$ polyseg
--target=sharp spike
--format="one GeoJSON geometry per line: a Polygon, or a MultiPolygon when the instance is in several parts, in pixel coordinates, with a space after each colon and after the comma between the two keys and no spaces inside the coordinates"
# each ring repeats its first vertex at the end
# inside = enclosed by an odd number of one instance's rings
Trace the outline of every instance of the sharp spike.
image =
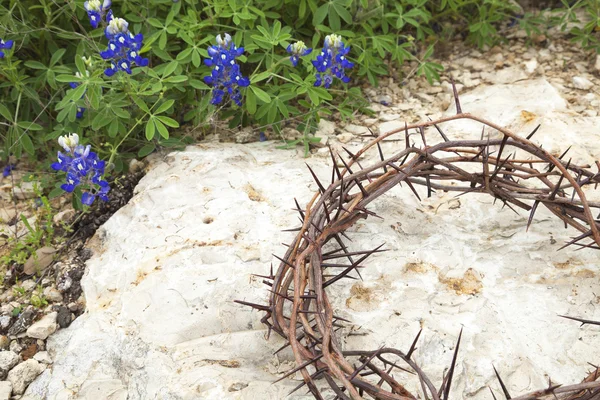
{"type": "Polygon", "coordinates": [[[492,365],[497,378],[501,386],[503,392],[507,400],[509,400],[512,398],[509,393],[505,385],[495,367],[492,365]]]}
{"type": "Polygon", "coordinates": [[[559,317],[560,317],[576,321],[581,322],[581,326],[583,326],[587,324],[594,325],[600,325],[600,321],[588,320],[575,317],[572,317],[564,315],[559,315],[559,317]]]}
{"type": "Polygon", "coordinates": [[[528,140],[530,140],[533,136],[538,130],[541,126],[541,124],[538,124],[534,130],[525,138],[528,140]]]}
{"type": "MultiPolygon", "coordinates": [[[[558,158],[560,160],[567,154],[572,147],[573,146],[569,146],[558,158]]],[[[555,167],[555,165],[554,164],[550,164],[548,168],[548,172],[552,172],[555,167]]]]}
{"type": "MultiPolygon", "coordinates": [[[[379,142],[377,142],[377,146],[379,154],[381,161],[384,161],[385,159],[379,142]]],[[[387,168],[385,164],[384,165],[383,167],[384,173],[387,173],[387,168]]]]}
{"type": "MultiPolygon", "coordinates": [[[[437,124],[433,124],[433,125],[436,129],[438,132],[442,137],[445,142],[448,142],[449,140],[447,136],[445,134],[437,124]]],[[[430,121],[432,121],[431,118],[428,117],[430,121]]]]}
{"type": "Polygon", "coordinates": [[[306,163],[306,165],[318,186],[321,193],[325,193],[325,189],[310,166],[306,163]]]}
{"type": "Polygon", "coordinates": [[[536,200],[533,205],[528,220],[527,224],[526,231],[527,232],[531,224],[536,210],[540,202],[541,201],[536,200]]]}
{"type": "Polygon", "coordinates": [[[271,307],[270,306],[257,304],[243,301],[239,300],[234,300],[235,303],[241,304],[247,306],[263,311],[271,311],[271,307]]]}
{"type": "Polygon", "coordinates": [[[452,86],[454,99],[455,101],[457,114],[462,114],[462,110],[461,108],[457,89],[453,79],[451,77],[451,82],[452,86]]]}
{"type": "Polygon", "coordinates": [[[416,345],[419,338],[422,332],[422,330],[421,328],[414,340],[407,354],[407,357],[409,360],[412,354],[416,349],[416,345]]]}
{"type": "Polygon", "coordinates": [[[457,358],[458,353],[463,329],[461,328],[453,357],[452,363],[450,369],[448,373],[448,379],[447,383],[444,388],[444,395],[443,400],[448,400],[449,398],[449,394],[456,364],[457,358]]]}

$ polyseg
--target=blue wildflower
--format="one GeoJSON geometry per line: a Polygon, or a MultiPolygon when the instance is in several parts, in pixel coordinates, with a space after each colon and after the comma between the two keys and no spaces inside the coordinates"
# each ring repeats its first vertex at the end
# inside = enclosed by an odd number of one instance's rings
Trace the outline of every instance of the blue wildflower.
{"type": "Polygon", "coordinates": [[[345,83],[349,82],[350,78],[345,75],[345,69],[349,69],[353,67],[354,63],[350,62],[346,57],[350,50],[350,46],[345,47],[341,37],[335,34],[332,34],[325,37],[324,47],[319,55],[312,62],[317,71],[316,80],[314,86],[323,86],[328,89],[333,82],[333,75],[345,83]]]}
{"type": "Polygon", "coordinates": [[[209,46],[208,51],[210,58],[204,60],[205,65],[213,67],[211,75],[204,77],[204,81],[208,84],[213,86],[211,104],[216,105],[222,103],[226,94],[240,107],[242,104],[242,96],[239,87],[246,87],[250,85],[250,80],[242,75],[239,66],[236,62],[236,58],[243,54],[244,48],[235,46],[230,35],[226,33],[223,38],[221,35],[216,36],[217,46],[209,46]]]}
{"type": "Polygon", "coordinates": [[[3,177],[7,177],[7,176],[11,175],[12,171],[15,167],[15,164],[12,164],[10,163],[6,165],[3,170],[3,177]]]}
{"type": "Polygon", "coordinates": [[[105,0],[102,2],[99,0],[90,0],[84,2],[84,7],[88,15],[89,20],[91,25],[94,29],[98,27],[99,23],[102,22],[104,16],[111,6],[112,0],[105,0]]]}
{"type": "Polygon", "coordinates": [[[73,134],[66,136],[61,136],[58,141],[67,154],[58,151],[58,161],[52,164],[51,168],[57,171],[61,171],[66,172],[66,182],[60,186],[65,192],[72,193],[76,187],[81,185],[84,189],[82,196],[82,203],[86,205],[91,205],[97,196],[103,201],[108,201],[107,195],[110,190],[108,182],[102,178],[105,172],[105,161],[99,159],[96,153],[92,152],[90,145],[84,146],[79,144],[79,138],[77,134],[73,134]]]}
{"type": "Polygon", "coordinates": [[[139,53],[142,47],[143,35],[139,34],[135,35],[128,30],[128,22],[121,18],[114,18],[111,10],[107,15],[107,20],[108,24],[105,30],[105,35],[109,40],[108,46],[106,50],[100,52],[100,56],[104,59],[112,61],[110,67],[106,68],[104,72],[106,76],[112,76],[119,71],[125,71],[128,75],[132,73],[131,68],[134,63],[140,66],[147,66],[149,62],[148,58],[141,57],[139,53]]]}
{"type": "Polygon", "coordinates": [[[12,48],[14,43],[13,40],[9,40],[5,41],[1,39],[0,40],[0,58],[4,58],[5,54],[2,50],[7,50],[12,48]]]}
{"type": "Polygon", "coordinates": [[[308,55],[312,52],[312,48],[307,48],[303,41],[299,41],[289,45],[286,50],[291,55],[290,60],[293,66],[296,67],[300,57],[308,55]]]}

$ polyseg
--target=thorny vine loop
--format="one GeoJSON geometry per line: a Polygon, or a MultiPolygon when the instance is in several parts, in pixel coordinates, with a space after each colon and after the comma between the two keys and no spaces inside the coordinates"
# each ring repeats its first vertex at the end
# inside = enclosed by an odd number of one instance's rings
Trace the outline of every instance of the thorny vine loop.
{"type": "MultiPolygon", "coordinates": [[[[316,399],[324,399],[315,381],[323,377],[335,394],[335,400],[356,400],[366,398],[386,400],[415,400],[419,394],[409,392],[404,385],[391,375],[397,369],[412,372],[419,380],[424,399],[448,400],[460,343],[460,334],[450,368],[438,389],[412,358],[420,332],[407,353],[392,348],[364,351],[343,351],[335,334],[347,321],[335,315],[325,289],[354,271],[360,275],[359,269],[366,258],[382,250],[380,246],[373,250],[350,252],[342,239],[346,230],[359,220],[377,215],[366,208],[370,203],[395,186],[404,182],[420,200],[414,185],[426,186],[428,198],[436,190],[489,194],[510,208],[517,207],[529,211],[528,229],[539,204],[543,205],[561,220],[582,233],[563,245],[600,250],[600,215],[594,219],[594,213],[600,211],[600,203],[586,200],[584,187],[597,187],[600,182],[600,161],[595,162],[599,172],[594,173],[589,165],[577,165],[564,159],[567,151],[557,158],[530,140],[540,126],[525,138],[482,118],[462,112],[457,94],[453,89],[458,114],[433,121],[422,122],[378,136],[355,154],[344,148],[350,159],[346,161],[330,149],[333,166],[331,184],[326,188],[308,167],[319,188],[304,210],[296,203],[302,222],[294,241],[289,246],[276,272],[262,277],[270,289],[270,300],[268,306],[238,301],[266,313],[261,321],[288,342],[279,351],[290,346],[298,365],[281,379],[300,371],[304,380],[295,390],[305,385],[316,399]],[[476,121],[502,134],[502,139],[450,140],[440,128],[442,123],[466,119],[476,121]],[[380,146],[381,140],[404,131],[406,148],[390,157],[385,157],[380,146]],[[361,166],[359,159],[365,152],[376,147],[381,161],[369,166],[361,166]],[[428,127],[435,127],[443,141],[433,145],[427,145],[424,129],[428,127]],[[417,130],[423,146],[418,148],[410,140],[410,130],[417,130]],[[330,242],[338,245],[335,250],[324,252],[323,247],[330,242]],[[334,268],[342,272],[332,275],[328,273],[334,268]],[[492,146],[498,146],[498,152],[491,151],[492,146]]],[[[547,396],[562,400],[600,399],[600,367],[594,366],[594,370],[580,383],[567,386],[549,384],[547,388],[515,398],[521,400],[541,399],[547,396]]],[[[511,398],[497,371],[496,373],[505,397],[511,398]]],[[[600,322],[568,317],[583,323],[600,325],[600,322]]]]}

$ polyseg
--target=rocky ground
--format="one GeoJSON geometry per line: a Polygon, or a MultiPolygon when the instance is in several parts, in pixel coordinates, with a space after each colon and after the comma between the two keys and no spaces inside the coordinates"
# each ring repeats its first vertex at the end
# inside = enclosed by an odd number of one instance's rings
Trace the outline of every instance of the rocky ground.
{"type": "MultiPolygon", "coordinates": [[[[493,102],[494,96],[482,95],[487,87],[494,87],[498,98],[514,96],[517,90],[522,98],[526,98],[528,87],[548,91],[548,101],[537,93],[530,93],[539,103],[521,108],[518,122],[496,109],[493,113],[498,122],[527,126],[551,108],[559,108],[577,123],[599,125],[597,117],[600,110],[600,56],[583,51],[558,34],[538,35],[529,40],[522,31],[511,32],[508,44],[481,51],[474,50],[458,43],[448,45],[445,56],[437,61],[446,68],[441,83],[430,85],[421,77],[413,75],[417,65],[407,65],[399,76],[409,76],[402,80],[393,77],[381,83],[379,88],[364,87],[375,115],[357,117],[350,121],[322,121],[317,136],[322,137],[321,146],[313,149],[314,157],[326,156],[324,144],[362,146],[370,129],[377,134],[403,127],[405,121],[409,123],[440,116],[453,107],[449,80],[453,78],[460,93],[471,99],[472,111],[485,112],[486,108],[507,106],[493,102]],[[527,81],[538,82],[532,86],[518,86],[527,81]],[[478,104],[477,96],[487,99],[485,104],[478,104]]],[[[40,251],[37,263],[25,263],[24,269],[7,266],[0,297],[0,400],[15,399],[37,399],[48,390],[53,363],[59,347],[48,353],[46,340],[58,330],[68,327],[87,307],[80,282],[85,273],[86,262],[92,255],[91,247],[101,252],[101,246],[88,244],[88,239],[117,210],[129,201],[140,174],[123,179],[122,190],[115,190],[110,204],[74,224],[75,237],[65,246],[47,246],[40,251]],[[27,386],[43,373],[40,383],[25,394],[27,386]]],[[[37,215],[31,205],[35,200],[35,192],[29,183],[15,189],[13,184],[24,172],[17,169],[1,182],[0,193],[3,203],[0,214],[6,242],[9,235],[26,236],[27,230],[15,216],[23,213],[32,225],[37,215]]],[[[192,343],[186,342],[176,353],[173,369],[218,364],[227,371],[236,366],[223,366],[218,351],[211,357],[194,353],[192,343]],[[198,358],[194,364],[181,363],[187,357],[198,358]]],[[[150,324],[146,327],[127,327],[141,334],[144,340],[168,347],[180,342],[164,331],[158,339],[154,320],[138,320],[150,324]]],[[[239,142],[258,141],[258,131],[233,132],[224,130],[207,138],[208,142],[233,140],[239,142]]],[[[127,395],[127,388],[113,376],[84,390],[90,397],[96,388],[127,395]]],[[[580,138],[572,136],[554,138],[547,143],[559,151],[571,142],[582,144],[589,143],[589,129],[580,138]]],[[[61,229],[63,223],[70,224],[77,215],[66,203],[58,201],[55,205],[63,210],[55,218],[56,229],[61,229]]],[[[358,289],[350,293],[346,305],[358,312],[365,308],[362,291],[358,289]]],[[[269,258],[253,249],[238,249],[236,257],[245,262],[269,258]]],[[[598,150],[581,145],[575,154],[587,163],[599,158],[598,150]]],[[[242,392],[248,385],[241,371],[234,375],[240,380],[228,386],[229,393],[242,392]]],[[[209,241],[190,243],[191,249],[196,246],[213,248],[225,239],[216,237],[209,241]]],[[[259,190],[243,186],[251,201],[260,203],[263,199],[259,190]]],[[[139,286],[151,270],[134,272],[133,281],[139,286]]],[[[133,349],[141,353],[127,359],[130,363],[143,362],[143,346],[133,349]]],[[[284,363],[269,367],[274,377],[290,366],[284,363]]],[[[217,253],[203,253],[202,260],[207,264],[220,257],[217,253]]],[[[294,139],[301,135],[292,127],[286,127],[286,139],[294,139]]],[[[191,305],[197,310],[213,308],[214,304],[205,303],[191,305]]],[[[66,368],[64,359],[57,369],[63,374],[76,372],[66,368]]],[[[112,300],[100,305],[95,297],[92,308],[109,307],[112,300]]],[[[70,334],[65,333],[56,343],[67,345],[70,334]]],[[[585,275],[589,261],[583,260],[578,271],[585,275]]],[[[87,295],[99,295],[100,291],[91,284],[87,295]]],[[[165,361],[155,347],[154,362],[165,361]]],[[[176,231],[164,241],[180,240],[176,231]]],[[[211,215],[201,220],[203,225],[212,224],[211,215]]],[[[384,296],[386,282],[374,296],[384,296]]],[[[211,311],[220,315],[234,312],[225,307],[224,311],[211,311]]],[[[273,398],[279,398],[278,389],[269,389],[273,398]]],[[[181,329],[200,329],[195,323],[181,329]]],[[[260,358],[264,349],[256,349],[255,357],[260,358]]],[[[209,393],[212,388],[207,382],[202,389],[209,393]]],[[[206,328],[205,336],[218,333],[206,328]]],[[[477,388],[465,384],[468,389],[476,394],[477,388]]],[[[183,307],[173,301],[173,307],[183,307]]],[[[281,150],[282,157],[290,154],[281,150]]],[[[219,279],[215,270],[213,279],[219,279]]],[[[113,356],[120,350],[115,347],[113,356]]],[[[299,148],[298,157],[304,153],[299,148]]],[[[129,313],[124,306],[122,313],[129,313]]],[[[99,318],[96,323],[107,321],[99,318]]]]}

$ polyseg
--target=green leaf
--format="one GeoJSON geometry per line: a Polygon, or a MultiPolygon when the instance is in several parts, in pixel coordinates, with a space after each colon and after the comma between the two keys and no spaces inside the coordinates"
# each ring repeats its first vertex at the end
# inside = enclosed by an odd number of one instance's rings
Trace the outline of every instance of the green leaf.
{"type": "Polygon", "coordinates": [[[8,121],[13,121],[13,118],[10,112],[6,106],[4,104],[0,103],[0,114],[8,121]]]}
{"type": "Polygon", "coordinates": [[[144,157],[148,155],[154,151],[156,147],[157,146],[153,143],[151,143],[144,145],[138,152],[138,157],[144,157]]]}
{"type": "Polygon", "coordinates": [[[157,119],[155,119],[154,122],[159,133],[163,138],[168,139],[169,137],[169,133],[165,125],[157,119]]]}
{"type": "Polygon", "coordinates": [[[26,66],[33,69],[43,70],[47,69],[47,66],[37,61],[30,60],[25,62],[25,66],[26,66]]]}
{"type": "Polygon", "coordinates": [[[265,71],[263,72],[258,74],[251,77],[251,83],[256,83],[268,78],[273,74],[269,71],[265,71]]]}
{"type": "Polygon", "coordinates": [[[154,114],[160,114],[166,111],[170,108],[171,108],[174,103],[174,100],[170,99],[164,102],[155,110],[154,114]]]}
{"type": "Polygon", "coordinates": [[[147,140],[149,141],[153,139],[155,134],[155,127],[153,119],[152,118],[148,120],[145,127],[145,135],[147,140]]]}
{"type": "Polygon", "coordinates": [[[17,123],[18,126],[26,130],[37,131],[44,129],[38,124],[31,122],[25,121],[21,121],[17,123]]]}
{"type": "Polygon", "coordinates": [[[270,95],[266,92],[259,88],[255,86],[250,86],[250,88],[257,98],[265,103],[270,103],[271,101],[270,95]]]}
{"type": "Polygon", "coordinates": [[[21,143],[26,152],[30,154],[30,155],[34,155],[35,151],[33,143],[30,138],[28,134],[22,134],[21,137],[21,143]]]}
{"type": "Polygon", "coordinates": [[[321,5],[314,14],[313,17],[313,25],[316,25],[320,24],[324,21],[327,16],[329,9],[329,5],[330,4],[326,3],[322,5],[321,5]]]}
{"type": "Polygon", "coordinates": [[[179,123],[174,119],[169,117],[163,116],[156,116],[156,120],[157,119],[166,125],[170,127],[176,128],[179,127],[179,123]]]}
{"type": "Polygon", "coordinates": [[[172,74],[176,69],[178,66],[179,65],[177,61],[173,61],[166,65],[166,66],[163,71],[163,78],[165,78],[172,74]]]}
{"type": "Polygon", "coordinates": [[[249,114],[254,115],[256,112],[257,107],[256,100],[256,96],[255,96],[253,91],[247,91],[245,99],[246,110],[247,110],[249,114]]]}
{"type": "Polygon", "coordinates": [[[56,51],[55,51],[52,56],[51,58],[50,65],[51,67],[55,65],[62,57],[66,51],[66,49],[60,49],[56,51]]]}
{"type": "Polygon", "coordinates": [[[164,82],[173,83],[180,83],[184,82],[188,80],[188,77],[184,75],[177,75],[175,76],[171,76],[165,79],[164,78],[164,82]]]}
{"type": "Polygon", "coordinates": [[[141,110],[147,112],[145,113],[150,113],[150,111],[148,107],[144,101],[138,97],[136,96],[131,96],[132,99],[141,110]]]}

